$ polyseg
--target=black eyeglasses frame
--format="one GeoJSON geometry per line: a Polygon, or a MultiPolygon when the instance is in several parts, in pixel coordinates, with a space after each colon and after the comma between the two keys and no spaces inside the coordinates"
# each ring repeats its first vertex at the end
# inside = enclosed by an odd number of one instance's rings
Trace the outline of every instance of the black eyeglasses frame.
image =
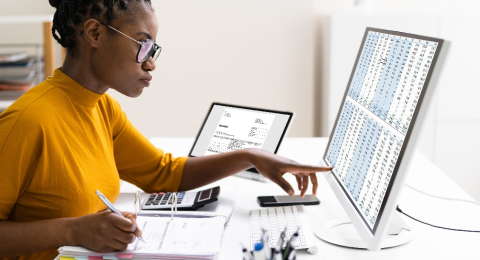
{"type": "MultiPolygon", "coordinates": [[[[139,55],[141,50],[145,43],[140,42],[120,31],[111,26],[103,21],[97,20],[100,24],[104,25],[113,30],[121,34],[134,41],[138,44],[140,45],[136,55],[136,60],[138,63],[142,63],[149,59],[148,58],[152,57],[153,61],[157,61],[156,60],[161,52],[162,48],[161,46],[160,46],[150,39],[147,39],[147,41],[152,41],[153,43],[152,47],[151,48],[146,55],[143,60],[139,60],[139,55]]],[[[83,35],[84,34],[84,30],[79,31],[79,35],[83,35]]]]}

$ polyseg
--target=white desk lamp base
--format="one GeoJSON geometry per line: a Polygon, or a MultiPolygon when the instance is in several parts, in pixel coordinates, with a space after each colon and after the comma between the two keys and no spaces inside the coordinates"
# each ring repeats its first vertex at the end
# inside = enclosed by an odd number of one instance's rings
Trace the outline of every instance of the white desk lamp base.
{"type": "MultiPolygon", "coordinates": [[[[366,249],[366,245],[360,237],[348,217],[341,217],[339,218],[335,218],[328,220],[315,230],[314,231],[315,235],[326,242],[337,245],[351,248],[366,249]]],[[[413,233],[404,221],[400,217],[398,214],[394,214],[394,218],[387,234],[382,243],[381,249],[399,246],[409,242],[413,237],[413,233]]]]}

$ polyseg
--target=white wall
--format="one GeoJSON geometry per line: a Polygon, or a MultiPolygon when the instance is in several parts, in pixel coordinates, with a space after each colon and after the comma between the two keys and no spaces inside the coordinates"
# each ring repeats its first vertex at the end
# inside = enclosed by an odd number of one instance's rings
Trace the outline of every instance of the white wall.
{"type": "MultiPolygon", "coordinates": [[[[296,111],[296,116],[288,136],[312,136],[314,125],[313,52],[314,48],[313,31],[314,33],[312,0],[293,1],[289,0],[236,0],[230,1],[210,0],[196,1],[192,0],[176,1],[156,0],[152,2],[159,21],[159,28],[157,42],[163,47],[151,85],[141,97],[135,99],[127,98],[113,91],[109,92],[118,100],[135,126],[147,137],[158,136],[195,136],[210,105],[214,101],[283,110],[296,111]]],[[[0,25],[0,43],[30,42],[40,44],[43,40],[41,23],[0,25]]],[[[54,14],[54,9],[45,1],[12,1],[0,0],[0,16],[54,14]]],[[[58,61],[56,66],[61,66],[62,61],[58,61]]]]}
{"type": "Polygon", "coordinates": [[[157,136],[194,136],[198,131],[212,101],[275,109],[296,111],[296,117],[290,130],[289,136],[312,136],[314,123],[313,54],[313,10],[311,1],[271,0],[234,0],[230,1],[212,0],[202,0],[166,1],[154,0],[153,4],[159,23],[157,42],[163,49],[157,61],[157,69],[153,73],[152,85],[137,99],[127,98],[113,91],[109,91],[120,103],[135,126],[148,137],[157,136]]]}

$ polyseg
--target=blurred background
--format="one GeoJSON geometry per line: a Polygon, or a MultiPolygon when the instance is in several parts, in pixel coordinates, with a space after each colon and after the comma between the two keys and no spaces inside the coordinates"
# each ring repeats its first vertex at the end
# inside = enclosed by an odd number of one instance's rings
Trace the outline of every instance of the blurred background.
{"type": "MultiPolygon", "coordinates": [[[[366,26],[442,38],[451,41],[452,46],[422,130],[418,149],[479,202],[480,200],[480,170],[476,162],[480,156],[480,90],[477,78],[480,72],[480,0],[229,0],[182,0],[176,1],[152,0],[159,24],[156,42],[163,47],[150,87],[140,97],[132,99],[113,91],[108,92],[118,100],[134,125],[147,137],[195,137],[212,101],[297,112],[288,137],[329,136],[337,114],[366,26]]],[[[55,11],[46,0],[26,0],[12,1],[0,0],[0,53],[7,53],[13,50],[26,49],[32,57],[40,57],[47,51],[42,45],[50,40],[44,32],[44,22],[50,20],[55,11]]],[[[62,63],[62,49],[55,42],[52,53],[46,53],[52,60],[53,65],[39,63],[37,70],[49,66],[60,67],[62,63]]],[[[0,91],[0,112],[14,96],[12,91],[0,91]]]]}

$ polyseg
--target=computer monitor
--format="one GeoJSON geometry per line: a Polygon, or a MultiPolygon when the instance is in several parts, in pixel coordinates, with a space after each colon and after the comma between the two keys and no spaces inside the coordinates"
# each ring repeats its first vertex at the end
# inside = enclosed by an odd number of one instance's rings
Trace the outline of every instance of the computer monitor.
{"type": "Polygon", "coordinates": [[[328,221],[315,233],[322,239],[341,246],[366,248],[372,250],[399,245],[411,240],[412,234],[401,220],[396,211],[397,201],[408,170],[408,165],[414,151],[414,146],[432,94],[433,88],[440,73],[440,69],[446,54],[448,43],[441,39],[373,28],[367,28],[364,35],[346,91],[323,158],[325,164],[334,167],[330,174],[324,175],[361,238],[357,240],[335,236],[331,230],[334,226],[347,222],[339,220],[328,221]],[[393,229],[395,234],[400,234],[391,239],[386,239],[387,231],[393,229]]]}

